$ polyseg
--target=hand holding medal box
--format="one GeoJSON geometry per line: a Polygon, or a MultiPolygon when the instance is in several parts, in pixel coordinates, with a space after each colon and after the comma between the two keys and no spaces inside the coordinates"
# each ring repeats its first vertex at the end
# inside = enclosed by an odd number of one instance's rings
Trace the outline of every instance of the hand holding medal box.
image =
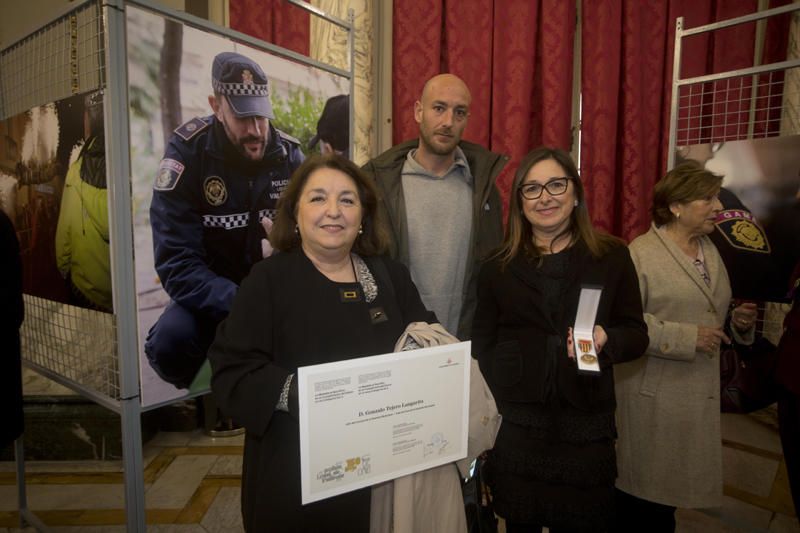
{"type": "Polygon", "coordinates": [[[599,374],[601,370],[598,361],[598,356],[593,338],[593,332],[598,308],[603,287],[594,285],[584,285],[581,290],[573,332],[573,339],[576,352],[576,358],[579,373],[599,374]]]}

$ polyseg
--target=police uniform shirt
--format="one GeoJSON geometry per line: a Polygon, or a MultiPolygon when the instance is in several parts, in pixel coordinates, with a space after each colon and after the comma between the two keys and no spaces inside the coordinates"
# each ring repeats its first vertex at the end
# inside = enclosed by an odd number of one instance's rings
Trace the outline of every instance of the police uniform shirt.
{"type": "Polygon", "coordinates": [[[297,140],[270,126],[269,141],[262,161],[250,162],[235,151],[218,119],[211,116],[190,120],[177,128],[169,141],[156,175],[150,212],[155,256],[155,266],[163,286],[172,299],[190,310],[203,313],[212,318],[222,318],[227,312],[238,285],[254,263],[261,259],[261,239],[266,236],[259,220],[265,217],[273,217],[277,201],[292,173],[304,159],[297,140]]]}

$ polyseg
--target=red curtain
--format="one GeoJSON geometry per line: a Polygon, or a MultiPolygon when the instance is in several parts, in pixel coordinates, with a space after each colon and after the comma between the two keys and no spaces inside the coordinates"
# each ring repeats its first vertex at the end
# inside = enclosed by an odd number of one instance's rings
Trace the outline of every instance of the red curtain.
{"type": "Polygon", "coordinates": [[[464,79],[472,94],[471,116],[464,137],[513,158],[497,182],[506,199],[518,161],[531,149],[543,143],[570,149],[572,65],[575,18],[575,3],[556,0],[406,0],[394,3],[393,40],[393,91],[394,141],[399,142],[418,136],[418,127],[413,118],[413,104],[419,97],[425,81],[438,73],[450,72],[464,79]]]}
{"type": "Polygon", "coordinates": [[[663,101],[668,95],[668,81],[665,76],[668,0],[639,1],[635,0],[588,0],[582,2],[582,90],[581,171],[587,193],[587,201],[593,220],[598,226],[626,239],[631,239],[648,227],[650,218],[648,212],[650,191],[662,168],[661,145],[668,128],[662,115],[663,101]]]}
{"type": "MultiPolygon", "coordinates": [[[[755,12],[758,0],[739,0],[735,2],[715,0],[582,0],[582,103],[581,168],[593,220],[599,226],[628,240],[646,231],[650,222],[649,208],[653,186],[666,170],[675,27],[675,17],[684,16],[684,28],[690,28],[755,12]]],[[[678,144],[692,144],[738,139],[746,137],[752,78],[739,78],[690,86],[682,89],[678,120],[678,144]]],[[[683,39],[682,78],[699,76],[752,66],[755,37],[755,23],[683,39]]],[[[764,102],[755,129],[764,135],[778,134],[782,76],[772,75],[769,83],[759,81],[758,95],[764,102]]],[[[773,62],[785,59],[789,17],[779,17],[769,22],[763,62],[773,62]]],[[[772,2],[771,8],[784,4],[787,0],[772,2]]]]}
{"type": "Polygon", "coordinates": [[[307,12],[282,0],[230,0],[229,8],[230,28],[307,56],[310,50],[310,20],[307,12]]]}
{"type": "MultiPolygon", "coordinates": [[[[570,149],[573,47],[576,4],[570,0],[401,0],[393,3],[393,134],[395,143],[418,136],[418,127],[413,118],[413,107],[426,80],[440,72],[452,72],[465,80],[474,99],[465,138],[513,158],[497,182],[505,199],[519,159],[533,147],[544,144],[570,149]]],[[[581,168],[592,218],[597,225],[628,240],[648,229],[652,187],[666,169],[673,59],[675,17],[683,16],[686,29],[756,11],[758,0],[582,0],[582,85],[581,168]]],[[[679,145],[743,138],[753,80],[749,78],[692,86],[682,98],[678,123],[679,145]]],[[[309,15],[282,0],[230,0],[230,27],[302,53],[308,54],[309,15]]],[[[754,23],[683,40],[682,77],[699,76],[753,65],[754,23]]],[[[756,135],[774,135],[778,132],[783,80],[781,73],[758,77],[756,135]]],[[[785,60],[790,18],[787,14],[769,21],[763,63],[785,60]]],[[[770,7],[786,4],[792,0],[773,0],[770,7]]]]}

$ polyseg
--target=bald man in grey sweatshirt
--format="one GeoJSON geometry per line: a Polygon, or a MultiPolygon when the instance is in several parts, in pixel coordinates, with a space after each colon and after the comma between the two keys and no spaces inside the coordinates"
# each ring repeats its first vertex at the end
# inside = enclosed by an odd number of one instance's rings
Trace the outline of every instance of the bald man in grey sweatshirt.
{"type": "Polygon", "coordinates": [[[469,339],[475,308],[477,277],[480,261],[499,245],[503,236],[501,200],[495,181],[509,157],[491,152],[478,145],[460,140],[468,122],[471,99],[470,91],[461,79],[451,74],[441,74],[429,79],[414,106],[414,118],[419,125],[420,137],[395,146],[367,163],[363,169],[374,176],[381,192],[382,202],[388,213],[393,237],[392,256],[406,264],[426,306],[435,313],[446,329],[463,340],[469,339]]]}

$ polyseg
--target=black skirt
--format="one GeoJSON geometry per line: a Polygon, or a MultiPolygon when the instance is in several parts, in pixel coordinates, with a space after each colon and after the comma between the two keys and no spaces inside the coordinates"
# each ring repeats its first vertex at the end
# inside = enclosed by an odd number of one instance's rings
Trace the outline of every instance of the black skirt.
{"type": "Polygon", "coordinates": [[[597,531],[610,530],[614,515],[614,483],[617,475],[614,442],[616,435],[613,414],[584,414],[567,407],[555,408],[538,404],[520,404],[515,407],[504,405],[504,419],[494,448],[489,456],[487,477],[492,490],[497,514],[511,522],[533,524],[559,529],[597,531]]]}

